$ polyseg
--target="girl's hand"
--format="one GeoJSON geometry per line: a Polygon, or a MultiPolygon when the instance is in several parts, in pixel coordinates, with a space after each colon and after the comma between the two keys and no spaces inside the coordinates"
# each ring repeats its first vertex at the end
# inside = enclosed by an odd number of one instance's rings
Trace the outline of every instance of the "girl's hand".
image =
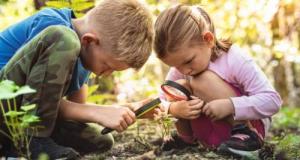
{"type": "Polygon", "coordinates": [[[219,100],[214,100],[206,104],[203,108],[202,113],[209,117],[214,121],[222,119],[230,115],[233,115],[234,113],[234,108],[233,104],[230,99],[217,99],[219,100]]]}
{"type": "Polygon", "coordinates": [[[169,111],[173,116],[177,118],[190,119],[194,119],[199,117],[204,103],[205,102],[196,97],[192,97],[193,99],[194,100],[187,101],[181,100],[183,101],[172,102],[170,105],[169,111]]]}

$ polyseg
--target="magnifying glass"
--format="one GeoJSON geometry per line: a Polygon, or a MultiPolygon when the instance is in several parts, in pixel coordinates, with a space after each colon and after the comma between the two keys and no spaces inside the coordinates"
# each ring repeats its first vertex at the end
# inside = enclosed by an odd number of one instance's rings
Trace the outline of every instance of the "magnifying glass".
{"type": "MultiPolygon", "coordinates": [[[[162,91],[167,95],[173,99],[178,101],[181,100],[191,100],[191,93],[183,86],[173,81],[167,80],[161,86],[162,91]]],[[[155,108],[157,105],[161,103],[161,102],[160,98],[157,98],[153,100],[144,105],[137,110],[135,112],[136,117],[138,118],[155,108]]],[[[105,134],[109,133],[114,130],[110,128],[105,127],[101,132],[101,134],[105,134]]]]}

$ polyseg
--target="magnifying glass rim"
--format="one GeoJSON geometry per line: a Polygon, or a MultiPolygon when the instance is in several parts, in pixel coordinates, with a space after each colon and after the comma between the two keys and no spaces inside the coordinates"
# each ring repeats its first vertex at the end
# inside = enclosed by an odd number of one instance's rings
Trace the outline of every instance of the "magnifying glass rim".
{"type": "Polygon", "coordinates": [[[191,93],[184,87],[178,83],[173,81],[167,80],[166,80],[164,84],[161,85],[161,89],[166,93],[173,98],[174,98],[178,100],[191,100],[191,96],[190,98],[191,93]],[[183,99],[183,98],[170,93],[170,92],[165,89],[165,86],[170,86],[182,92],[187,98],[188,99],[183,99]]]}

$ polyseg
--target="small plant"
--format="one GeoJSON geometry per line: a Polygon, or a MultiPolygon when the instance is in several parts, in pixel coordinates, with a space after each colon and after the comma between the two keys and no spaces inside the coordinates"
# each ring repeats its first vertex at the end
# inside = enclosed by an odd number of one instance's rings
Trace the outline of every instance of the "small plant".
{"type": "Polygon", "coordinates": [[[19,155],[28,158],[30,158],[29,146],[30,140],[29,134],[29,130],[35,132],[38,126],[32,126],[33,123],[39,122],[39,118],[33,114],[34,113],[36,106],[33,104],[21,106],[19,111],[16,101],[16,97],[25,94],[34,93],[35,91],[28,86],[18,87],[14,82],[7,80],[3,80],[5,81],[0,82],[0,104],[1,114],[8,131],[8,133],[0,129],[0,134],[2,134],[11,140],[19,155]]]}
{"type": "Polygon", "coordinates": [[[167,137],[169,137],[171,135],[170,130],[173,123],[171,117],[165,113],[162,113],[158,118],[157,116],[156,121],[159,125],[161,132],[162,130],[161,134],[161,138],[164,139],[167,137]]]}

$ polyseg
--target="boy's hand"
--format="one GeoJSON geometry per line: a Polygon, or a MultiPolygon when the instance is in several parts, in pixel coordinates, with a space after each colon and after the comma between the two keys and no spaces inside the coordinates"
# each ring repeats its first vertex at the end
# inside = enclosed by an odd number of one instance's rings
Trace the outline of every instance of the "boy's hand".
{"type": "Polygon", "coordinates": [[[203,113],[214,121],[222,119],[230,115],[234,114],[234,107],[230,99],[217,99],[219,100],[214,100],[206,104],[203,108],[202,114],[203,113]]]}
{"type": "Polygon", "coordinates": [[[136,118],[134,112],[129,109],[130,108],[115,105],[114,106],[104,107],[98,107],[100,108],[96,110],[94,115],[98,117],[98,118],[97,122],[106,127],[116,130],[117,132],[121,132],[127,129],[127,127],[134,123],[136,118]]]}
{"type": "Polygon", "coordinates": [[[205,102],[196,97],[192,97],[193,99],[194,100],[186,101],[182,101],[172,102],[170,105],[169,111],[174,117],[186,119],[194,119],[199,117],[204,103],[205,102]]]}

